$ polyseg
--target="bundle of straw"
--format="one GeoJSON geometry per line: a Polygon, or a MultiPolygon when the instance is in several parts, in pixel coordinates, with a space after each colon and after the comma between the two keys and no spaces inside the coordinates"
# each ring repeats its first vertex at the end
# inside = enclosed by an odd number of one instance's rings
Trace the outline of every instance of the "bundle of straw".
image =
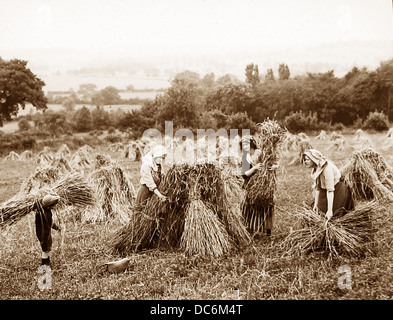
{"type": "Polygon", "coordinates": [[[151,199],[147,202],[146,206],[140,205],[133,205],[133,214],[129,222],[118,230],[116,230],[109,242],[109,245],[113,247],[114,251],[121,254],[127,254],[141,250],[155,247],[157,243],[158,232],[160,223],[160,216],[164,210],[163,209],[164,204],[160,202],[157,196],[153,195],[151,199]]]}
{"type": "Polygon", "coordinates": [[[69,148],[66,144],[63,144],[58,150],[55,155],[55,158],[65,158],[70,156],[71,154],[71,152],[69,148]]]}
{"type": "Polygon", "coordinates": [[[296,208],[295,215],[298,219],[295,225],[295,230],[292,230],[284,240],[282,246],[288,255],[307,254],[316,251],[328,251],[334,256],[345,255],[354,257],[358,257],[373,253],[373,235],[375,230],[373,229],[371,217],[374,212],[379,210],[378,205],[375,201],[359,203],[359,205],[344,215],[333,216],[329,221],[322,213],[315,213],[311,208],[303,207],[296,208]]]}
{"type": "Polygon", "coordinates": [[[73,172],[73,170],[69,164],[67,159],[62,157],[53,160],[49,163],[44,166],[38,167],[33,174],[23,181],[19,191],[23,194],[32,192],[36,192],[40,189],[53,183],[58,180],[62,177],[73,172]]]}
{"type": "Polygon", "coordinates": [[[353,153],[352,157],[344,166],[341,170],[342,175],[345,179],[353,195],[354,199],[358,201],[365,200],[375,199],[379,201],[385,201],[389,202],[393,201],[393,170],[390,165],[386,163],[382,156],[379,153],[369,146],[360,145],[353,153]]]}
{"type": "Polygon", "coordinates": [[[262,164],[262,168],[252,175],[245,186],[247,195],[246,199],[247,203],[260,206],[272,206],[275,202],[275,195],[277,184],[276,171],[271,169],[272,165],[277,165],[279,161],[279,148],[285,137],[285,130],[275,121],[267,119],[263,123],[259,124],[260,131],[256,136],[257,145],[261,152],[257,161],[262,164]]]}
{"type": "Polygon", "coordinates": [[[18,159],[20,161],[27,161],[32,160],[33,156],[33,154],[31,150],[24,150],[26,151],[22,152],[18,159]]]}
{"type": "Polygon", "coordinates": [[[90,146],[86,145],[77,150],[71,158],[70,162],[71,162],[72,167],[75,169],[84,171],[85,170],[89,170],[94,163],[94,151],[90,146]]]}
{"type": "Polygon", "coordinates": [[[186,217],[184,227],[184,231],[181,238],[180,247],[184,250],[187,255],[192,255],[196,254],[214,256],[221,256],[229,252],[231,247],[229,235],[224,226],[219,220],[214,211],[206,206],[202,200],[198,199],[193,199],[188,205],[186,212],[186,217]]]}
{"type": "Polygon", "coordinates": [[[45,146],[45,149],[39,153],[38,154],[35,162],[38,164],[42,165],[46,165],[50,163],[54,158],[52,153],[45,146]]]}
{"type": "Polygon", "coordinates": [[[233,200],[229,200],[227,193],[230,187],[225,188],[220,168],[213,164],[199,164],[195,165],[187,164],[175,165],[171,166],[158,187],[167,197],[169,201],[162,202],[154,195],[148,200],[145,206],[134,206],[133,214],[129,223],[114,234],[114,239],[110,243],[117,253],[124,254],[144,248],[165,247],[179,247],[189,253],[210,254],[218,255],[228,251],[234,244],[238,245],[248,243],[250,239],[241,219],[240,210],[236,211],[236,209],[228,210],[233,200]],[[205,235],[211,231],[216,234],[205,235]],[[216,237],[213,241],[210,237],[216,237]],[[216,248],[211,248],[212,244],[216,248]]]}
{"type": "Polygon", "coordinates": [[[59,206],[65,206],[69,205],[85,207],[96,203],[96,197],[93,189],[88,182],[81,174],[77,173],[71,173],[66,175],[54,183],[49,189],[50,191],[53,190],[52,192],[60,196],[59,206]]]}
{"type": "Polygon", "coordinates": [[[12,151],[2,160],[5,161],[11,161],[18,160],[19,158],[19,154],[13,151],[12,151]]]}
{"type": "Polygon", "coordinates": [[[92,172],[90,176],[91,183],[97,195],[97,202],[95,206],[86,211],[84,218],[86,221],[93,222],[104,222],[111,218],[118,218],[121,222],[126,223],[128,222],[132,213],[132,205],[136,197],[135,190],[125,170],[118,164],[113,161],[109,162],[108,158],[97,157],[98,169],[92,172]],[[99,168],[99,163],[110,164],[99,168]]]}
{"type": "Polygon", "coordinates": [[[32,211],[38,200],[36,196],[32,195],[27,195],[23,197],[17,195],[0,205],[0,228],[11,225],[17,222],[32,211]]]}
{"type": "Polygon", "coordinates": [[[44,195],[49,194],[59,195],[60,198],[58,206],[59,208],[71,205],[78,206],[87,206],[95,203],[95,199],[93,191],[82,176],[78,174],[69,174],[47,187],[39,190],[35,193],[25,194],[19,193],[4,203],[0,207],[0,227],[14,224],[31,212],[35,204],[42,199],[44,195]]]}

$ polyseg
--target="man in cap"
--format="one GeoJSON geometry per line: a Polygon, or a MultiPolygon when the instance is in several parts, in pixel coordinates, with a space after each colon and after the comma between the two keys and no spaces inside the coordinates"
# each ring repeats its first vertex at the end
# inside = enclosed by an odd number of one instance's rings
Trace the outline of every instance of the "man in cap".
{"type": "Polygon", "coordinates": [[[59,201],[60,197],[48,194],[43,197],[43,199],[38,201],[34,209],[36,210],[35,218],[36,234],[41,246],[42,251],[41,264],[44,265],[50,265],[50,254],[52,243],[51,229],[60,230],[53,222],[52,217],[52,209],[59,201]]]}

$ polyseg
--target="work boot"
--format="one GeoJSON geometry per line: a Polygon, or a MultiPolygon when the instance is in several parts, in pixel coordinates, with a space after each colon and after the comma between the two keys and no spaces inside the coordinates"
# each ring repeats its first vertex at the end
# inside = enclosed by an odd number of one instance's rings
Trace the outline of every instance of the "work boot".
{"type": "Polygon", "coordinates": [[[55,223],[53,223],[51,228],[57,231],[60,231],[60,227],[55,223]]]}
{"type": "Polygon", "coordinates": [[[50,266],[50,258],[48,257],[49,258],[44,258],[40,259],[43,261],[41,261],[41,265],[46,265],[50,266]]]}

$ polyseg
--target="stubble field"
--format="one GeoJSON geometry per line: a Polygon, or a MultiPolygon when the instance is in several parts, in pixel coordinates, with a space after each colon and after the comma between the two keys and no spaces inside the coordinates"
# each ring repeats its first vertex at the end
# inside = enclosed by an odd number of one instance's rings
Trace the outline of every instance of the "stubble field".
{"type": "MultiPolygon", "coordinates": [[[[112,254],[107,242],[120,225],[114,221],[103,224],[88,224],[67,220],[61,232],[53,231],[52,268],[52,281],[50,290],[40,290],[38,286],[40,258],[40,247],[35,235],[34,215],[30,214],[8,229],[0,231],[0,296],[5,300],[24,299],[39,300],[65,299],[76,300],[82,299],[157,300],[243,299],[250,300],[279,299],[391,299],[393,295],[392,281],[393,254],[391,250],[393,238],[392,204],[384,204],[382,210],[373,216],[373,222],[377,231],[375,235],[376,251],[374,255],[361,258],[333,258],[322,252],[301,256],[285,256],[281,244],[295,221],[293,214],[295,206],[312,200],[310,171],[302,165],[290,165],[291,156],[297,153],[293,152],[283,156],[278,173],[277,205],[273,231],[270,239],[262,238],[248,247],[221,258],[187,257],[177,249],[163,251],[156,249],[133,254],[130,265],[123,273],[113,274],[106,272],[101,264],[121,258],[112,254]],[[344,265],[350,267],[352,280],[351,288],[339,289],[338,282],[340,275],[338,268],[344,265]]],[[[0,203],[17,193],[21,184],[36,168],[37,164],[6,161],[0,158],[0,203]]],[[[313,147],[320,150],[340,168],[351,155],[352,147],[357,141],[355,135],[345,135],[346,144],[343,150],[333,151],[328,140],[321,140],[311,137],[313,147]]],[[[118,159],[126,170],[131,172],[133,186],[138,187],[140,163],[120,158],[119,154],[106,152],[106,147],[99,151],[118,159]]],[[[384,148],[387,144],[385,134],[370,134],[369,138],[388,163],[393,165],[393,154],[384,148]]]]}

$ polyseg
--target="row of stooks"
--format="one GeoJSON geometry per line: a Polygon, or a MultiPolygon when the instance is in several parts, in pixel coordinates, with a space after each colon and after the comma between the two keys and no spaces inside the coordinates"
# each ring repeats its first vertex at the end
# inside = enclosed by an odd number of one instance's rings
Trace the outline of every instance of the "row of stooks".
{"type": "MultiPolygon", "coordinates": [[[[57,207],[58,216],[64,219],[68,217],[82,221],[103,222],[117,218],[123,223],[122,227],[114,232],[110,245],[117,253],[124,255],[144,249],[162,247],[179,247],[187,254],[191,255],[195,254],[221,256],[236,248],[249,244],[253,241],[243,222],[240,199],[244,199],[246,193],[255,203],[268,202],[274,205],[276,200],[277,177],[275,172],[267,169],[278,160],[278,151],[286,132],[271,120],[261,125],[261,132],[257,139],[262,151],[259,161],[263,163],[263,168],[248,185],[247,193],[241,186],[241,180],[233,172],[233,167],[208,163],[171,165],[162,182],[162,190],[167,190],[168,202],[160,202],[154,195],[143,208],[134,205],[135,191],[128,173],[115,161],[107,156],[97,154],[93,156],[93,151],[82,147],[77,153],[80,160],[75,167],[70,166],[66,157],[59,157],[46,166],[40,167],[23,183],[18,194],[0,206],[0,227],[12,225],[29,214],[36,201],[49,192],[59,195],[61,199],[57,207]]],[[[325,218],[316,214],[307,206],[298,206],[292,213],[297,219],[289,233],[281,243],[288,254],[308,253],[317,250],[326,250],[335,255],[344,254],[358,256],[373,252],[373,215],[379,211],[381,202],[393,201],[393,171],[380,154],[370,148],[363,148],[354,152],[352,157],[342,169],[342,173],[352,192],[356,205],[354,209],[340,218],[332,219],[327,223],[325,218]]]]}

